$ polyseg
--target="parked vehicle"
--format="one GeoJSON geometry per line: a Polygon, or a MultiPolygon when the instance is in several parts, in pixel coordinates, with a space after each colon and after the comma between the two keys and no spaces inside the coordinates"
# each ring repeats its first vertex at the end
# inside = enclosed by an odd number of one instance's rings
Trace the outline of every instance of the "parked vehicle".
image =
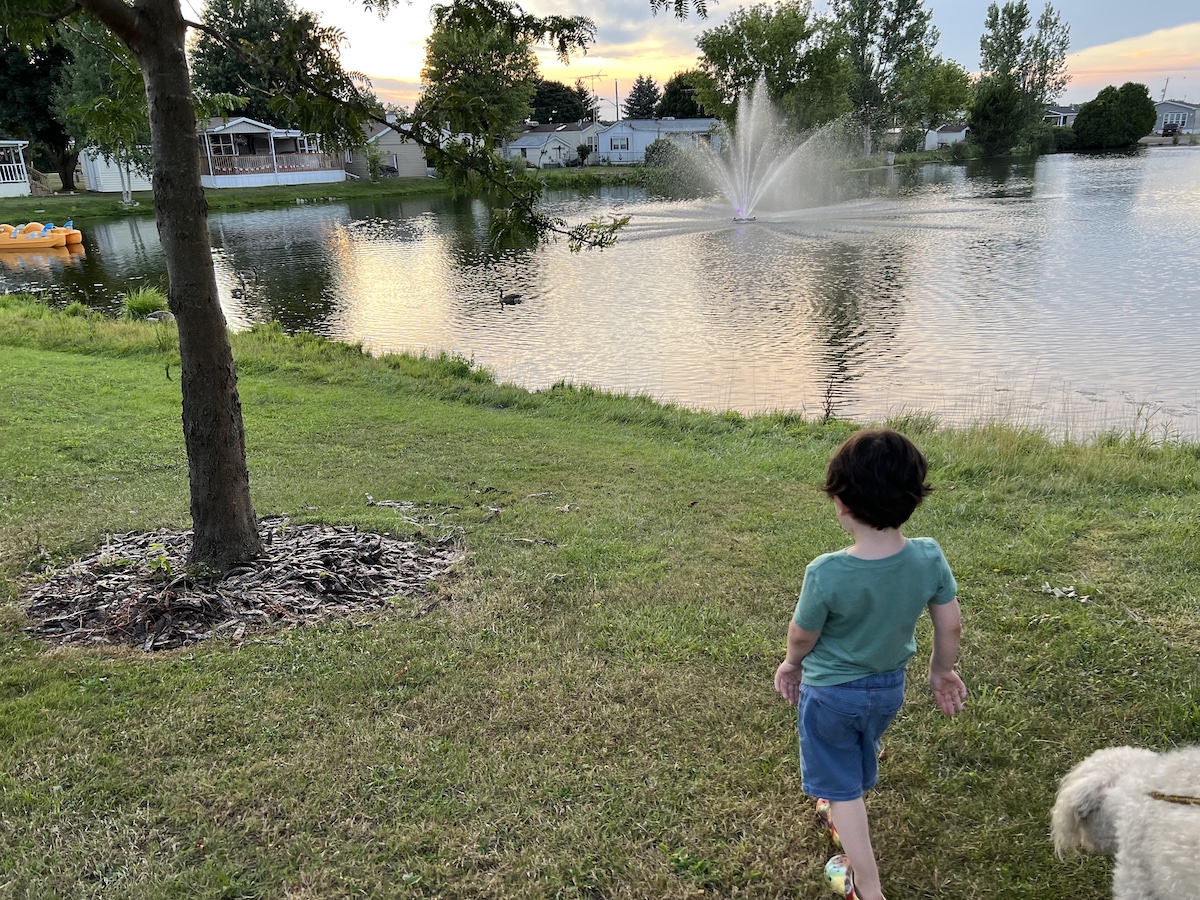
{"type": "Polygon", "coordinates": [[[1161,133],[1162,137],[1174,136],[1178,134],[1179,130],[1179,123],[1167,123],[1163,125],[1161,133]]]}

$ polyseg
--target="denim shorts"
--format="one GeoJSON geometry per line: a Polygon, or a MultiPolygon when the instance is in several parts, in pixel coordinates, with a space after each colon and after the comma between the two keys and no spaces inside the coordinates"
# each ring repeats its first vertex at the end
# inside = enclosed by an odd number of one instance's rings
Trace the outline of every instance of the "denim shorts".
{"type": "Polygon", "coordinates": [[[902,707],[905,685],[905,669],[899,669],[832,686],[801,685],[798,719],[802,788],[809,796],[838,801],[854,800],[875,786],[878,776],[878,757],[882,736],[902,707]]]}

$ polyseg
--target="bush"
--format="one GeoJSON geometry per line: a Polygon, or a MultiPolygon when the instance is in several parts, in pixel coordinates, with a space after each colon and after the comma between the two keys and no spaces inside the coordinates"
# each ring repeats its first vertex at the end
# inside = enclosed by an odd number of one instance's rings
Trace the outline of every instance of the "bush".
{"type": "Polygon", "coordinates": [[[897,145],[897,151],[907,153],[920,151],[924,149],[926,130],[923,126],[916,125],[905,126],[901,133],[897,145]]]}
{"type": "Polygon", "coordinates": [[[84,303],[77,301],[73,301],[63,309],[64,314],[70,317],[80,317],[85,318],[91,315],[91,309],[84,303]]]}
{"type": "Polygon", "coordinates": [[[672,166],[678,159],[681,151],[679,147],[671,141],[660,138],[648,145],[645,155],[645,164],[650,167],[665,168],[672,166]]]}
{"type": "Polygon", "coordinates": [[[140,287],[128,292],[125,297],[125,317],[133,319],[145,319],[152,313],[166,310],[168,306],[167,296],[158,289],[153,287],[140,287]]]}

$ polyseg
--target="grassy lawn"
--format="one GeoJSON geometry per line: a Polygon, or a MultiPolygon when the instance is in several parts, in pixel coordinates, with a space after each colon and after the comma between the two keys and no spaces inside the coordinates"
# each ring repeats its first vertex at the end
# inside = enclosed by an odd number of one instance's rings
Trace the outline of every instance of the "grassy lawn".
{"type": "MultiPolygon", "coordinates": [[[[175,356],[163,327],[65,315],[0,296],[0,887],[12,898],[614,897],[826,897],[819,873],[831,851],[800,792],[793,713],[770,686],[805,563],[844,540],[819,486],[828,456],[852,425],[697,413],[578,388],[531,393],[495,382],[456,359],[366,358],[356,349],[266,328],[234,336],[257,512],[403,533],[457,534],[467,556],[455,578],[425,599],[398,598],[387,613],[350,624],[252,635],[153,656],[130,651],[58,649],[26,638],[18,593],[45,563],[64,561],[118,532],[187,526],[188,502],[175,356]],[[408,525],[390,507],[365,505],[364,494],[428,504],[428,523],[408,525]]],[[[1132,434],[1064,445],[999,425],[952,431],[912,416],[899,423],[928,452],[937,489],[908,528],[939,539],[959,578],[966,630],[960,669],[972,692],[966,713],[952,720],[936,714],[922,677],[928,629],[910,673],[909,702],[891,733],[879,788],[869,799],[885,885],[895,898],[1109,898],[1109,863],[1098,858],[1053,859],[1047,821],[1058,777],[1095,748],[1128,742],[1160,749],[1195,741],[1200,724],[1197,445],[1154,446],[1132,434]],[[1086,602],[1042,591],[1073,586],[1086,602]]]]}

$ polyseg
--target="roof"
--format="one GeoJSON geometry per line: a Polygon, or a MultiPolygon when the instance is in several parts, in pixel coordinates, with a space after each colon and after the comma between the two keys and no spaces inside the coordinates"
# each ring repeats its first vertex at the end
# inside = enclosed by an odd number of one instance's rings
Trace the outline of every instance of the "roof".
{"type": "Polygon", "coordinates": [[[545,134],[571,132],[579,134],[595,126],[593,122],[568,122],[566,123],[540,123],[536,125],[530,125],[522,130],[522,134],[545,134]]]}
{"type": "MultiPolygon", "coordinates": [[[[568,139],[572,134],[539,133],[529,132],[518,137],[508,142],[508,147],[518,149],[541,148],[554,141],[562,143],[570,149],[574,147],[568,139]]],[[[580,132],[575,132],[573,136],[578,137],[580,132]]]]}
{"type": "Polygon", "coordinates": [[[0,147],[13,148],[21,149],[29,145],[29,141],[19,140],[0,139],[0,147]]]}
{"type": "Polygon", "coordinates": [[[952,124],[948,124],[941,126],[936,131],[941,134],[960,133],[970,130],[968,125],[963,122],[952,124]]]}
{"type": "Polygon", "coordinates": [[[627,119],[619,121],[604,130],[607,131],[623,127],[635,131],[641,131],[661,133],[707,133],[711,131],[717,126],[718,120],[712,117],[694,118],[674,118],[669,117],[660,119],[627,119]]]}
{"type": "Polygon", "coordinates": [[[222,117],[213,117],[204,122],[199,122],[198,127],[202,133],[224,134],[266,133],[276,137],[299,137],[303,135],[302,131],[295,129],[284,129],[245,117],[226,118],[222,117]]]}
{"type": "Polygon", "coordinates": [[[1067,115],[1078,114],[1080,109],[1076,106],[1069,106],[1065,107],[1061,106],[1048,106],[1046,113],[1048,115],[1058,115],[1062,116],[1067,115]]]}
{"type": "Polygon", "coordinates": [[[1200,109],[1200,105],[1178,100],[1164,100],[1155,105],[1160,107],[1167,105],[1171,105],[1185,108],[1191,110],[1196,110],[1200,109]]]}

